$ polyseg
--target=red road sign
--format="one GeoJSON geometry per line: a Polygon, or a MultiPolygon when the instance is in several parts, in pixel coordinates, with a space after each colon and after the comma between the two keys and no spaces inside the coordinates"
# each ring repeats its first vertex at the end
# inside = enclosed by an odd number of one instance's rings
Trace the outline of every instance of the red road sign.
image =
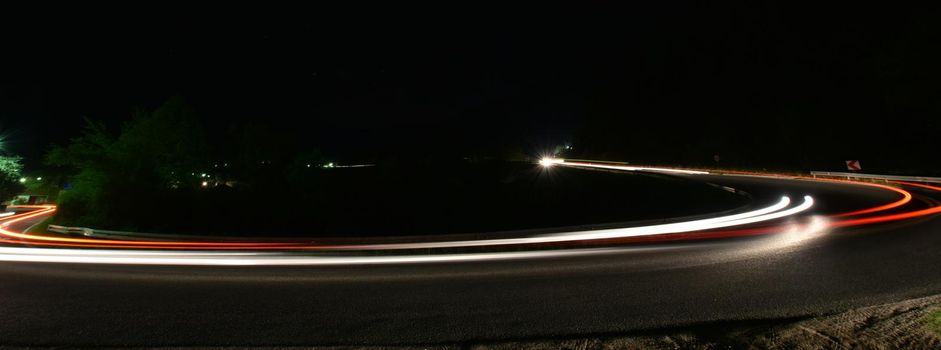
{"type": "Polygon", "coordinates": [[[861,166],[859,161],[857,160],[847,160],[846,163],[847,169],[853,171],[859,171],[861,170],[861,166]]]}

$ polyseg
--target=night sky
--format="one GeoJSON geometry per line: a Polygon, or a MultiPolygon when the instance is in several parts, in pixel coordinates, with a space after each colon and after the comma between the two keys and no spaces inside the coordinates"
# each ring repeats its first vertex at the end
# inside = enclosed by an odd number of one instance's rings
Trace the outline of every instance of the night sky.
{"type": "Polygon", "coordinates": [[[774,162],[798,167],[860,159],[893,170],[918,161],[939,162],[936,141],[940,132],[941,33],[937,9],[799,5],[788,2],[743,2],[711,4],[659,2],[604,8],[386,8],[263,10],[134,9],[117,15],[81,16],[71,13],[10,16],[1,35],[7,60],[0,72],[0,131],[7,136],[8,151],[25,156],[28,164],[37,165],[50,143],[61,143],[79,134],[84,117],[103,120],[116,131],[135,108],[154,108],[171,96],[183,96],[198,112],[211,139],[218,139],[236,125],[255,125],[275,131],[296,148],[318,148],[329,154],[358,156],[389,149],[412,150],[430,145],[460,151],[515,145],[530,151],[571,140],[587,155],[661,163],[675,160],[693,164],[718,154],[739,164],[774,162]]]}

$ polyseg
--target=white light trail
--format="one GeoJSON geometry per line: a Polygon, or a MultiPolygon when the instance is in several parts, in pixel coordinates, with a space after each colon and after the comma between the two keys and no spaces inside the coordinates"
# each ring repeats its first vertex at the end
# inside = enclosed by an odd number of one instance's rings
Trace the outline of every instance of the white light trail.
{"type": "Polygon", "coordinates": [[[720,217],[684,222],[645,226],[599,230],[577,231],[530,237],[497,239],[436,242],[425,242],[343,246],[337,248],[351,250],[381,250],[404,249],[450,248],[549,243],[556,243],[576,241],[634,237],[698,231],[735,226],[772,220],[799,213],[812,207],[814,200],[809,196],[805,196],[802,204],[786,210],[780,210],[790,205],[790,198],[784,197],[777,203],[768,207],[748,212],[720,217]]]}
{"type": "MultiPolygon", "coordinates": [[[[183,251],[173,250],[23,248],[0,246],[0,261],[67,263],[168,265],[207,265],[230,266],[263,265],[321,265],[462,262],[492,260],[571,256],[597,253],[603,251],[623,251],[622,247],[604,250],[594,249],[473,253],[445,253],[441,254],[380,256],[376,255],[313,255],[295,252],[247,251],[238,252],[216,251],[183,251]]],[[[791,207],[792,200],[785,195],[777,202],[769,206],[741,213],[703,219],[662,224],[608,229],[575,231],[522,237],[455,241],[366,244],[322,247],[332,250],[370,250],[374,251],[412,249],[476,247],[555,243],[625,238],[702,231],[751,224],[779,219],[806,211],[814,205],[814,198],[805,195],[801,204],[791,207]]],[[[632,171],[651,171],[690,174],[708,174],[708,172],[676,169],[626,166],[571,162],[555,158],[542,158],[540,164],[546,167],[560,165],[632,171]]],[[[36,239],[5,230],[6,225],[53,211],[53,207],[40,207],[47,209],[0,224],[0,232],[19,238],[36,239]]],[[[16,213],[10,212],[0,214],[3,218],[16,213]]]]}
{"type": "Polygon", "coordinates": [[[697,175],[702,175],[709,174],[709,172],[703,171],[690,170],[666,168],[650,167],[623,166],[615,165],[608,165],[591,163],[575,162],[569,162],[562,160],[556,160],[555,164],[577,167],[584,167],[606,169],[630,171],[641,171],[658,172],[673,173],[697,175]]]}
{"type": "Polygon", "coordinates": [[[5,213],[0,213],[0,217],[5,217],[10,216],[15,214],[15,212],[3,212],[5,213]]]}
{"type": "MultiPolygon", "coordinates": [[[[785,210],[759,215],[714,222],[704,222],[712,219],[701,220],[643,227],[612,229],[592,231],[586,231],[575,233],[579,240],[590,240],[619,238],[643,236],[672,233],[678,233],[707,230],[748,224],[777,219],[796,214],[806,210],[813,206],[814,202],[813,198],[809,196],[804,196],[804,202],[798,206],[785,210]]],[[[783,197],[781,202],[786,204],[790,201],[788,197],[783,197]]],[[[567,237],[568,233],[557,235],[567,237]]]]}
{"type": "Polygon", "coordinates": [[[355,168],[368,167],[372,167],[376,165],[374,164],[355,164],[353,165],[336,165],[333,167],[338,168],[355,168]]]}
{"type": "MultiPolygon", "coordinates": [[[[194,251],[186,252],[162,250],[91,249],[29,248],[0,247],[0,261],[23,262],[152,265],[259,266],[377,264],[460,262],[574,256],[614,251],[610,250],[591,249],[481,253],[379,256],[362,255],[356,256],[314,256],[295,253],[194,251]]],[[[813,205],[813,199],[805,195],[803,204],[783,210],[791,201],[785,196],[776,204],[753,211],[721,217],[669,224],[590,231],[580,231],[532,237],[470,241],[436,242],[348,246],[347,249],[372,249],[376,250],[457,247],[562,242],[585,240],[630,237],[679,232],[687,232],[767,221],[792,215],[808,209],[813,205]]]]}

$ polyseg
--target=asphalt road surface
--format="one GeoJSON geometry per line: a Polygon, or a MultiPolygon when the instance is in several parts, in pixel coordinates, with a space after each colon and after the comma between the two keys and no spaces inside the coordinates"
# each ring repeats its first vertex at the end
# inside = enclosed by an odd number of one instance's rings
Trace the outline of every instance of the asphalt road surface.
{"type": "MultiPolygon", "coordinates": [[[[688,325],[714,321],[764,319],[822,314],[865,305],[941,293],[941,220],[930,216],[910,220],[836,229],[804,240],[783,243],[778,235],[690,242],[672,242],[634,246],[630,249],[608,250],[601,246],[595,254],[565,257],[454,263],[297,267],[149,266],[0,262],[0,345],[96,346],[422,344],[599,334],[688,325]]],[[[810,214],[825,214],[874,206],[898,199],[895,193],[856,185],[767,178],[699,175],[694,178],[747,191],[756,198],[810,194],[818,201],[810,214]]],[[[915,187],[909,190],[917,196],[910,205],[926,206],[931,194],[915,187]]]]}

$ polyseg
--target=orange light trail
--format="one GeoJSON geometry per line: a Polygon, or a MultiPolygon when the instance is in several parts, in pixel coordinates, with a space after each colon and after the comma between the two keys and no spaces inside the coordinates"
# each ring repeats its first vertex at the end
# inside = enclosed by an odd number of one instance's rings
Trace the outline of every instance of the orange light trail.
{"type": "MultiPolygon", "coordinates": [[[[841,221],[831,223],[832,226],[839,227],[853,226],[901,220],[941,213],[941,206],[933,207],[909,212],[865,218],[841,221]]],[[[936,191],[941,192],[941,187],[908,182],[894,181],[896,183],[929,189],[936,191]]]]}
{"type": "MultiPolygon", "coordinates": [[[[53,213],[57,207],[49,205],[30,205],[28,206],[11,206],[11,208],[30,208],[38,210],[0,218],[0,235],[18,239],[5,242],[12,243],[44,246],[63,247],[168,249],[195,250],[200,249],[237,250],[319,250],[350,249],[347,245],[317,245],[312,242],[204,242],[154,241],[150,240],[130,241],[107,239],[64,237],[30,234],[11,231],[6,228],[10,224],[53,213]]],[[[706,230],[695,232],[659,234],[648,236],[590,240],[585,242],[594,244],[606,242],[633,243],[704,239],[770,234],[780,231],[780,225],[774,225],[734,230],[706,230]]],[[[803,176],[741,172],[727,172],[756,176],[779,177],[825,182],[843,183],[874,187],[898,193],[902,197],[891,203],[854,211],[829,215],[832,219],[875,213],[901,207],[911,202],[913,198],[911,193],[898,187],[858,181],[814,178],[803,176]]],[[[845,227],[900,220],[941,213],[941,206],[895,214],[844,220],[833,220],[827,224],[832,227],[845,227]]],[[[905,182],[892,182],[898,184],[919,187],[941,192],[941,187],[905,182]]],[[[604,165],[600,163],[571,163],[575,165],[604,165]]],[[[375,247],[380,250],[381,244],[375,247]]],[[[645,167],[634,167],[641,169],[645,167]]]]}
{"type": "Polygon", "coordinates": [[[601,162],[584,161],[582,162],[567,162],[562,159],[553,159],[553,164],[628,170],[631,171],[650,171],[659,172],[663,171],[690,174],[709,174],[710,171],[719,174],[729,174],[766,177],[799,179],[822,182],[846,183],[850,184],[875,187],[884,189],[899,193],[903,197],[898,200],[887,204],[855,211],[830,215],[831,218],[835,218],[860,215],[883,211],[903,206],[911,201],[912,195],[908,192],[902,189],[895,187],[866,182],[846,180],[818,178],[806,176],[740,171],[725,170],[719,171],[704,169],[684,169],[664,167],[636,166],[629,166],[621,164],[613,164],[601,162]]]}
{"type": "Polygon", "coordinates": [[[899,207],[909,203],[912,199],[911,193],[902,189],[895,187],[871,183],[854,181],[834,180],[824,180],[824,181],[847,182],[859,185],[871,186],[893,191],[902,195],[902,198],[894,202],[879,206],[855,211],[832,215],[829,217],[836,218],[861,215],[887,210],[899,207]]]}

